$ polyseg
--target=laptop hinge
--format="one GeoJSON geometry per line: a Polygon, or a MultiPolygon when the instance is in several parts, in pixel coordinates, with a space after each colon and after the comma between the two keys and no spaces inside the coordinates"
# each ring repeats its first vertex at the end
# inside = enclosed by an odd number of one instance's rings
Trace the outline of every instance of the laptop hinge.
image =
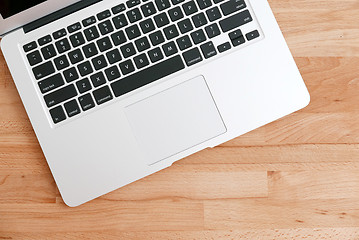
{"type": "Polygon", "coordinates": [[[70,14],[101,1],[103,0],[83,0],[71,5],[52,13],[32,22],[25,25],[24,25],[23,29],[25,33],[31,32],[32,31],[42,26],[52,22],[70,14]]]}

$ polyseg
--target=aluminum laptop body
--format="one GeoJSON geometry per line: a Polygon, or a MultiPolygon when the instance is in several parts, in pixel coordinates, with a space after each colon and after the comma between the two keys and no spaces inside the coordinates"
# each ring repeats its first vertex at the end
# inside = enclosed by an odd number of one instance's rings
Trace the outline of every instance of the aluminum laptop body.
{"type": "MultiPolygon", "coordinates": [[[[145,12],[142,6],[152,1],[143,1],[132,7],[136,1],[127,2],[111,0],[93,1],[78,8],[83,1],[62,1],[48,0],[12,16],[0,19],[1,48],[44,154],[65,203],[70,206],[77,206],[172,165],[176,161],[206,148],[218,145],[305,107],[310,102],[309,94],[266,0],[245,0],[246,8],[229,14],[211,22],[209,9],[217,6],[223,16],[226,1],[212,1],[209,8],[195,0],[199,16],[206,16],[208,23],[198,22],[193,15],[185,15],[184,5],[188,0],[175,2],[164,12],[175,19],[177,12],[167,12],[178,5],[183,13],[183,17],[174,23],[179,29],[179,22],[187,18],[203,30],[206,40],[196,45],[194,35],[188,34],[192,47],[168,56],[165,44],[172,42],[186,48],[185,41],[179,40],[184,34],[180,33],[172,40],[165,39],[159,46],[163,59],[157,62],[149,50],[144,52],[147,66],[141,68],[140,53],[128,58],[136,68],[132,73],[126,73],[125,60],[126,48],[116,47],[115,39],[110,37],[119,30],[115,24],[113,31],[92,41],[98,49],[98,54],[61,70],[56,69],[62,62],[60,57],[69,58],[69,52],[79,49],[83,53],[83,46],[73,47],[77,39],[68,27],[78,23],[82,33],[88,28],[83,20],[95,19],[93,24],[102,32],[104,25],[98,26],[108,19],[114,25],[113,19],[117,16],[112,8],[123,3],[126,8],[123,13],[130,21],[131,15],[126,15],[133,7],[145,12]],[[55,46],[56,57],[44,60],[31,66],[25,46],[34,41],[41,55],[48,44],[55,46]],[[230,30],[224,30],[227,18],[239,13],[250,14],[252,21],[230,30]],[[122,60],[112,64],[107,50],[102,52],[98,40],[107,36],[113,46],[110,50],[119,49],[122,60]],[[72,82],[63,80],[56,89],[45,81],[50,76],[53,81],[64,75],[66,70],[73,66],[80,76],[72,82]],[[69,39],[71,50],[61,53],[54,34],[64,28],[63,36],[69,39]],[[49,71],[49,67],[36,68],[47,62],[55,66],[55,72],[44,78],[37,71],[49,71]],[[214,22],[220,27],[221,35],[211,38],[208,26],[214,22]],[[56,102],[65,97],[64,87],[73,90],[73,97],[62,102],[56,102]],[[81,64],[88,60],[94,70],[88,76],[81,64]],[[101,71],[106,81],[98,88],[95,75],[101,71]],[[91,83],[88,92],[81,88],[84,79],[91,83]],[[95,64],[102,64],[101,59],[106,59],[106,67],[97,71],[95,64]],[[83,104],[85,96],[93,99],[94,105],[83,104]],[[114,70],[118,71],[117,79],[109,81],[114,70]],[[105,11],[110,10],[111,16],[97,16],[105,11]],[[52,39],[43,39],[47,44],[41,45],[40,39],[49,35],[52,39]],[[62,17],[60,9],[67,9],[67,13],[62,17]],[[105,58],[95,58],[103,54],[105,58]],[[160,63],[169,60],[167,65],[160,63]],[[188,50],[196,47],[196,51],[188,50]]],[[[128,35],[122,46],[132,42],[135,47],[139,37],[130,40],[128,35]]],[[[160,5],[155,1],[156,13],[148,18],[153,18],[160,13],[160,5]]],[[[164,35],[173,33],[157,26],[153,31],[163,31],[164,35]]],[[[151,37],[142,30],[140,36],[151,37]]],[[[133,23],[142,27],[141,21],[133,23]]]]}

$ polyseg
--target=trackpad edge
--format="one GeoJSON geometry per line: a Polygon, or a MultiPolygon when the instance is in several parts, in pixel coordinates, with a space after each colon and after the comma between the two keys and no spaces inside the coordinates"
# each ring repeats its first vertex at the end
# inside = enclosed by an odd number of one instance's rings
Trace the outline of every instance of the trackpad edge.
{"type": "Polygon", "coordinates": [[[125,113],[131,127],[140,149],[144,151],[147,164],[150,165],[165,159],[209,140],[226,132],[226,128],[215,103],[205,80],[203,76],[198,76],[144,99],[130,105],[125,108],[125,113]]]}

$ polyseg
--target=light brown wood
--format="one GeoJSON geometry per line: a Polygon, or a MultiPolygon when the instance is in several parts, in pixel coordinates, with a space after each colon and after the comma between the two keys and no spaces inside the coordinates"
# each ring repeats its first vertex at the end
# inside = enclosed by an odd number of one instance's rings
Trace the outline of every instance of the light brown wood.
{"type": "Polygon", "coordinates": [[[359,239],[359,13],[359,0],[299,0],[295,1],[271,0],[270,4],[311,94],[311,103],[307,108],[224,144],[213,149],[207,149],[178,162],[169,168],[97,199],[77,208],[69,208],[64,205],[47,165],[4,60],[0,54],[0,239],[222,239],[359,239]]]}

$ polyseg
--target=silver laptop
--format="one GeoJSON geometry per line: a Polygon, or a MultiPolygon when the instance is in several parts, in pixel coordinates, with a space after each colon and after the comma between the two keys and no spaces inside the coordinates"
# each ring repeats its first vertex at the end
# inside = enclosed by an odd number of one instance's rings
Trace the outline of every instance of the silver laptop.
{"type": "Polygon", "coordinates": [[[213,147],[307,106],[310,99],[308,92],[267,2],[263,0],[131,0],[126,2],[117,0],[32,0],[26,1],[0,0],[0,33],[3,37],[1,47],[22,100],[64,201],[68,206],[77,206],[167,167],[178,160],[208,147],[213,147]]]}

